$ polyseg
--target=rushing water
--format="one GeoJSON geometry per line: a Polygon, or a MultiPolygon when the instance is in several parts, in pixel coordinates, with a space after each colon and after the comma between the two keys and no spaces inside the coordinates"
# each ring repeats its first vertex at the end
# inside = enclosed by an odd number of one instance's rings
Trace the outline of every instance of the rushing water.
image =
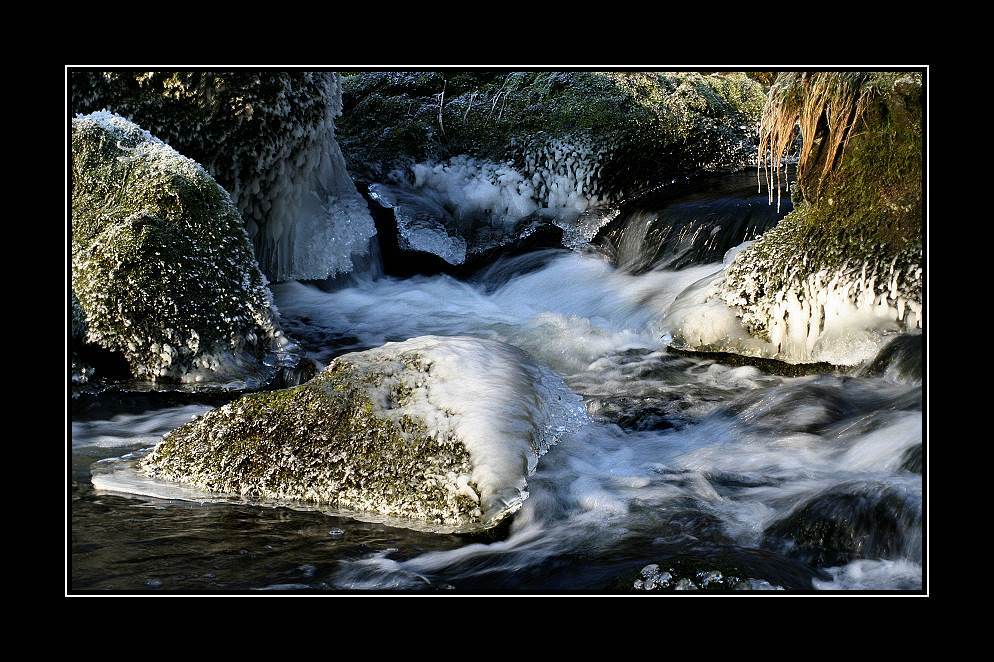
{"type": "Polygon", "coordinates": [[[195,400],[100,398],[73,407],[71,586],[78,589],[232,590],[239,589],[377,589],[481,591],[531,590],[640,591],[674,588],[751,589],[920,588],[922,580],[922,387],[915,375],[893,367],[921,348],[912,341],[899,359],[860,374],[828,374],[791,377],[667,352],[664,314],[680,290],[719,269],[721,263],[687,265],[678,271],[653,269],[647,260],[617,264],[602,253],[550,250],[502,260],[465,281],[441,275],[402,279],[357,277],[332,289],[292,282],[273,287],[288,333],[321,365],[343,352],[422,335],[471,335],[509,341],[561,375],[585,403],[593,422],[551,449],[529,481],[529,497],[510,523],[484,536],[434,535],[286,508],[164,501],[96,492],[89,481],[92,463],[151,446],[164,433],[210,407],[195,400]]]}

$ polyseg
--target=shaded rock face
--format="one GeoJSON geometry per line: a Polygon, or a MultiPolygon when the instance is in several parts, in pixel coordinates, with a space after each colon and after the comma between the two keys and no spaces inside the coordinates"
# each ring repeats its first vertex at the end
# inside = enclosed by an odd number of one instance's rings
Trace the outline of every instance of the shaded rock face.
{"type": "Polygon", "coordinates": [[[429,201],[404,196],[404,202],[399,205],[383,185],[375,184],[369,186],[370,210],[376,223],[378,246],[383,272],[388,275],[405,277],[417,274],[445,273],[458,277],[468,277],[503,258],[513,257],[546,248],[559,248],[563,242],[563,229],[536,214],[524,218],[511,227],[498,228],[485,224],[474,226],[454,223],[451,213],[429,201]]]}
{"type": "Polygon", "coordinates": [[[125,357],[132,376],[153,381],[229,381],[254,370],[263,356],[286,343],[279,331],[266,282],[257,265],[240,218],[228,195],[201,166],[121,117],[103,111],[72,120],[72,272],[74,348],[88,343],[125,357]]]}
{"type": "Polygon", "coordinates": [[[726,307],[735,315],[708,329],[698,320],[685,322],[674,335],[678,344],[776,358],[794,363],[820,361],[853,366],[871,359],[893,335],[922,328],[922,81],[919,73],[781,73],[770,92],[761,129],[760,156],[767,159],[766,180],[771,204],[776,204],[784,183],[781,161],[794,143],[799,127],[802,141],[796,182],[790,192],[796,208],[777,225],[736,255],[720,277],[698,289],[697,302],[726,307]]]}
{"type": "Polygon", "coordinates": [[[465,531],[490,528],[517,509],[527,496],[526,477],[535,469],[539,457],[561,436],[585,423],[581,402],[551,373],[531,363],[521,351],[502,343],[468,338],[424,337],[340,357],[308,383],[289,390],[249,395],[171,432],[141,464],[141,471],[154,478],[180,482],[213,494],[309,503],[438,531],[465,531]]]}
{"type": "Polygon", "coordinates": [[[901,463],[901,468],[916,474],[922,475],[923,467],[924,463],[923,458],[923,445],[919,444],[909,448],[902,454],[901,463]]]}
{"type": "Polygon", "coordinates": [[[619,269],[636,274],[658,269],[675,270],[694,265],[719,262],[729,250],[775,226],[792,209],[789,199],[779,209],[768,204],[768,195],[757,191],[754,171],[745,170],[738,173],[695,177],[665,187],[648,195],[637,198],[622,205],[616,218],[600,228],[591,244],[603,251],[619,269]]]}
{"type": "Polygon", "coordinates": [[[85,113],[106,109],[133,120],[187,156],[202,164],[232,196],[240,211],[264,271],[273,281],[294,278],[319,279],[353,269],[352,254],[366,254],[368,240],[376,233],[365,203],[352,184],[335,137],[335,118],[341,114],[341,87],[337,74],[326,72],[116,72],[73,72],[71,78],[72,112],[85,113]]]}
{"type": "Polygon", "coordinates": [[[920,563],[922,517],[920,497],[916,499],[893,486],[873,483],[855,483],[838,486],[810,499],[785,518],[771,525],[764,533],[764,546],[782,550],[787,554],[818,567],[840,566],[856,559],[882,559],[909,558],[920,563]]]}

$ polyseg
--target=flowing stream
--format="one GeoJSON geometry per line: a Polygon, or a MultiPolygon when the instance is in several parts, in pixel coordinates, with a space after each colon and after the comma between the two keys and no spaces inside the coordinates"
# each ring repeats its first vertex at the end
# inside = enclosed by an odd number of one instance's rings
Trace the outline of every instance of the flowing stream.
{"type": "Polygon", "coordinates": [[[380,589],[458,591],[648,591],[662,589],[749,589],[920,588],[922,579],[922,390],[920,374],[900,368],[921,346],[914,343],[886,370],[789,376],[737,362],[727,363],[667,351],[666,311],[680,291],[721,268],[721,253],[775,222],[721,190],[682,200],[679,212],[640,209],[623,214],[599,243],[602,250],[543,250],[497,261],[464,281],[443,274],[397,278],[356,275],[334,286],[289,282],[272,287],[286,330],[321,367],[338,354],[428,334],[489,337],[516,345],[559,374],[584,401],[592,422],[551,449],[529,481],[529,498],[509,523],[485,535],[435,535],[310,512],[245,504],[168,501],[98,492],[90,482],[92,464],[154,445],[164,433],[219,403],[183,394],[105,394],[73,403],[71,581],[76,589],[240,590],[245,589],[380,589]],[[659,237],[638,254],[626,232],[659,237]],[[684,220],[665,231],[657,228],[665,213],[683,214],[684,220]],[[704,209],[699,220],[689,209],[704,209]]]}

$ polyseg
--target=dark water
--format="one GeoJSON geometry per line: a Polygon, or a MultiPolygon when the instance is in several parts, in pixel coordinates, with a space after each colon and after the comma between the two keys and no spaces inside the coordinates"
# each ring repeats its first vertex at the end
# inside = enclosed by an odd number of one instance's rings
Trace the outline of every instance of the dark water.
{"type": "MultiPolygon", "coordinates": [[[[322,365],[339,353],[421,335],[471,335],[509,341],[558,373],[583,398],[592,422],[548,452],[529,481],[529,499],[509,523],[484,536],[435,535],[313,512],[235,503],[195,503],[95,492],[90,480],[93,463],[151,446],[167,431],[222,402],[226,396],[103,393],[76,400],[72,412],[71,588],[80,590],[217,591],[243,590],[576,591],[895,589],[921,589],[923,553],[921,337],[901,338],[862,373],[791,376],[666,351],[664,313],[680,291],[721,267],[707,262],[725,249],[721,242],[709,243],[678,271],[665,255],[677,254],[650,242],[637,260],[621,265],[597,252],[544,251],[500,261],[466,281],[443,275],[402,278],[359,276],[330,288],[291,282],[273,287],[287,329],[310,359],[322,365]]],[[[725,210],[727,190],[717,191],[714,205],[725,210]]]]}
{"type": "MultiPolygon", "coordinates": [[[[707,177],[674,184],[655,193],[624,204],[617,218],[599,231],[592,244],[604,250],[618,267],[626,271],[642,273],[651,269],[679,269],[693,265],[720,261],[727,251],[745,241],[754,240],[793,209],[789,196],[782,197],[780,206],[770,204],[767,192],[758,190],[755,172],[740,172],[727,175],[707,177]]],[[[790,168],[786,177],[791,178],[795,175],[790,168]]]]}

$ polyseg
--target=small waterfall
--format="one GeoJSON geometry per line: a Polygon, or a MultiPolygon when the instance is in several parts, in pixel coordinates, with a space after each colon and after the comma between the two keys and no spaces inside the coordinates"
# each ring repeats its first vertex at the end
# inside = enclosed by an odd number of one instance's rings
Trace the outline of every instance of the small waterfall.
{"type": "Polygon", "coordinates": [[[621,270],[636,274],[658,269],[681,269],[694,265],[721,261],[727,251],[743,242],[755,239],[793,209],[788,199],[778,209],[770,206],[766,195],[756,192],[753,174],[745,172],[675,183],[649,196],[634,200],[624,205],[618,217],[599,232],[593,243],[607,253],[621,270]]]}

